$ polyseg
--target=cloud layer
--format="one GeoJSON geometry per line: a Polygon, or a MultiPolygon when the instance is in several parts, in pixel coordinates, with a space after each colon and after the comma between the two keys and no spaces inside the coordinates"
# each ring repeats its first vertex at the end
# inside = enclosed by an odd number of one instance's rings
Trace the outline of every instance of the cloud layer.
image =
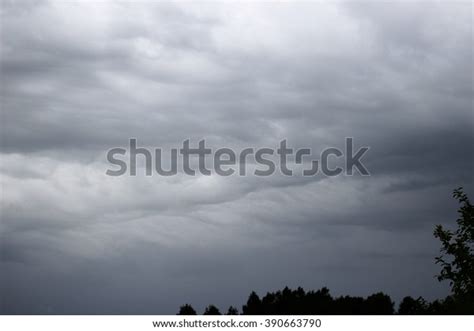
{"type": "Polygon", "coordinates": [[[434,224],[452,222],[456,216],[450,190],[461,185],[472,190],[474,118],[472,104],[472,4],[442,4],[256,3],[196,4],[21,2],[3,2],[1,6],[1,224],[0,296],[3,313],[175,313],[179,305],[189,301],[200,309],[209,302],[223,307],[243,303],[251,289],[262,293],[289,285],[309,288],[330,287],[335,294],[365,295],[381,289],[397,299],[409,295],[433,298],[444,296],[448,289],[433,278],[438,269],[433,262],[439,246],[431,234],[434,224]],[[276,175],[266,178],[230,176],[106,177],[106,150],[127,145],[129,137],[136,137],[144,146],[177,147],[185,139],[207,139],[216,147],[268,147],[286,138],[292,147],[310,147],[317,151],[329,146],[342,147],[346,136],[354,137],[356,144],[372,147],[365,160],[372,177],[307,178],[276,175]]]}

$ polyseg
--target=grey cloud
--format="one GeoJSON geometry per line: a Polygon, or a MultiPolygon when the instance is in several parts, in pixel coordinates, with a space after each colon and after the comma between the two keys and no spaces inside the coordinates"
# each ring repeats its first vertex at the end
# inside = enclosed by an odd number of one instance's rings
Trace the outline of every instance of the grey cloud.
{"type": "Polygon", "coordinates": [[[28,2],[17,3],[8,1],[1,4],[1,149],[0,296],[4,298],[0,312],[30,313],[175,313],[178,306],[189,301],[201,309],[209,302],[224,306],[241,304],[252,289],[261,293],[288,285],[315,288],[327,285],[337,294],[365,295],[382,289],[398,300],[405,295],[437,298],[447,294],[447,288],[432,277],[438,271],[432,260],[439,248],[432,236],[433,225],[454,220],[457,206],[450,196],[451,189],[463,185],[472,192],[473,145],[472,78],[472,22],[470,4],[258,4],[167,4],[28,2]],[[372,147],[364,160],[372,177],[315,178],[274,176],[270,178],[198,176],[112,178],[105,175],[107,149],[127,145],[129,137],[136,137],[143,147],[178,147],[184,139],[207,139],[214,148],[272,147],[285,138],[293,148],[311,147],[316,154],[328,146],[343,147],[346,136],[352,136],[357,146],[372,147]]]}

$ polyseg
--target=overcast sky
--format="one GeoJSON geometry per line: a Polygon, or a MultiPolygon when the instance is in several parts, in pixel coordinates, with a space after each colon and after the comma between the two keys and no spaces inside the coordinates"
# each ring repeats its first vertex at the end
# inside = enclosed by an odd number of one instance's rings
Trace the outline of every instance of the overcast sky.
{"type": "Polygon", "coordinates": [[[440,284],[434,277],[440,268],[433,263],[440,246],[432,234],[435,223],[455,224],[457,204],[450,196],[453,189],[462,185],[473,194],[473,114],[472,3],[417,3],[259,3],[146,3],[1,1],[1,136],[0,311],[10,313],[176,313],[181,304],[190,303],[200,312],[210,302],[225,311],[230,304],[240,307],[253,289],[261,295],[287,286],[313,289],[328,286],[333,295],[366,295],[382,290],[397,300],[407,295],[440,298],[449,293],[447,284],[440,284]],[[107,177],[106,150],[125,145],[132,136],[145,146],[177,146],[188,137],[195,144],[204,137],[215,147],[274,147],[283,138],[293,147],[311,147],[317,152],[328,146],[342,147],[346,136],[353,136],[356,146],[371,146],[364,160],[372,176],[288,177],[277,174],[268,178],[231,176],[107,177]]]}

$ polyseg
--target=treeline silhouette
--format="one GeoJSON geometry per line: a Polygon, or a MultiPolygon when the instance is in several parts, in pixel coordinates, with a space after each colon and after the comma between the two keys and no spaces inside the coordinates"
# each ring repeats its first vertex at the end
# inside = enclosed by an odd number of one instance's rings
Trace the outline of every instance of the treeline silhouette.
{"type": "MultiPolygon", "coordinates": [[[[325,286],[319,290],[306,292],[300,287],[295,290],[285,287],[282,291],[269,292],[261,299],[254,291],[250,294],[246,304],[242,306],[242,315],[332,315],[336,314],[349,315],[382,315],[401,314],[405,315],[418,314],[474,314],[474,308],[463,302],[456,301],[451,295],[442,300],[436,300],[432,302],[428,302],[421,297],[415,299],[409,296],[405,297],[400,303],[397,310],[391,297],[381,292],[365,297],[347,296],[332,297],[329,290],[325,286]]],[[[189,304],[182,305],[177,315],[197,315],[195,309],[189,304]]],[[[221,311],[214,305],[208,305],[202,315],[222,315],[221,311]]],[[[239,310],[231,305],[224,315],[239,315],[239,310]]]]}
{"type": "MultiPolygon", "coordinates": [[[[354,315],[359,314],[382,314],[386,315],[395,314],[474,314],[474,207],[461,187],[453,191],[453,196],[460,204],[458,211],[460,217],[456,220],[457,229],[453,231],[444,228],[440,225],[436,226],[434,236],[439,239],[441,243],[440,256],[435,258],[435,262],[443,267],[437,277],[440,282],[448,279],[452,293],[444,299],[429,302],[421,297],[415,298],[408,296],[402,299],[396,310],[394,303],[388,295],[381,292],[373,294],[365,298],[361,297],[346,296],[332,297],[328,288],[324,287],[319,290],[306,292],[303,288],[299,287],[294,291],[286,287],[282,290],[274,292],[269,292],[261,298],[254,292],[250,294],[246,303],[242,307],[241,314],[246,315],[319,315],[342,314],[354,315]]],[[[189,303],[181,306],[178,315],[197,315],[194,309],[189,303]]],[[[220,309],[213,305],[209,305],[202,314],[207,315],[221,315],[220,309]]],[[[226,315],[239,315],[238,309],[232,306],[227,309],[226,315]]]]}

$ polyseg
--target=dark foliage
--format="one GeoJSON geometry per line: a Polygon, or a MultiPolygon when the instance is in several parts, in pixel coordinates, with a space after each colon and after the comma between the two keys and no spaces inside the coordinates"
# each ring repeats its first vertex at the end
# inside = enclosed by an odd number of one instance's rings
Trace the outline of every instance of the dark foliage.
{"type": "Polygon", "coordinates": [[[330,295],[329,290],[325,287],[317,291],[312,291],[306,292],[301,288],[294,290],[285,287],[282,291],[278,291],[273,293],[268,293],[260,300],[256,293],[252,292],[248,299],[247,304],[243,306],[243,314],[250,315],[264,314],[265,315],[307,315],[330,314],[394,314],[393,304],[389,296],[382,293],[378,293],[370,296],[366,299],[359,297],[351,297],[347,296],[334,298],[330,295]]]}
{"type": "MultiPolygon", "coordinates": [[[[472,314],[473,312],[465,302],[457,300],[454,296],[449,296],[442,300],[436,300],[430,303],[421,297],[415,299],[408,296],[401,301],[397,312],[394,309],[394,303],[389,296],[381,292],[371,295],[366,298],[347,296],[332,297],[328,289],[324,287],[319,290],[306,292],[301,288],[293,290],[286,287],[280,291],[267,293],[261,300],[254,291],[250,294],[246,304],[242,308],[242,315],[331,315],[335,314],[348,315],[375,315],[379,314],[388,315],[398,313],[403,315],[458,314],[472,314]]],[[[196,313],[189,304],[181,307],[179,315],[192,315],[196,313]]],[[[218,308],[213,305],[209,305],[203,315],[220,315],[218,308]]],[[[238,315],[238,310],[232,306],[227,310],[227,315],[238,315]]]]}
{"type": "Polygon", "coordinates": [[[239,315],[238,309],[232,306],[231,305],[228,309],[227,313],[225,314],[228,315],[239,315]]]}
{"type": "Polygon", "coordinates": [[[219,310],[216,306],[212,305],[208,305],[210,306],[206,307],[205,311],[203,315],[221,315],[220,311],[219,310]]]}
{"type": "Polygon", "coordinates": [[[466,304],[466,302],[455,299],[453,296],[449,296],[442,300],[436,300],[430,303],[426,301],[421,297],[417,299],[413,299],[412,297],[405,297],[400,304],[398,311],[398,314],[407,315],[430,315],[434,314],[438,315],[449,314],[473,314],[472,305],[466,304]]]}
{"type": "Polygon", "coordinates": [[[421,296],[420,298],[416,299],[411,298],[413,297],[407,296],[401,302],[399,306],[398,313],[404,315],[410,315],[425,314],[428,312],[429,306],[426,302],[421,296]]]}
{"type": "Polygon", "coordinates": [[[458,210],[459,217],[456,221],[457,225],[457,229],[453,231],[446,229],[441,225],[436,226],[434,233],[435,237],[441,241],[441,255],[436,258],[436,263],[442,266],[441,272],[438,276],[439,281],[448,280],[453,292],[451,299],[454,306],[463,306],[466,312],[474,313],[474,207],[461,187],[453,191],[453,197],[458,200],[460,206],[458,210]]]}
{"type": "Polygon", "coordinates": [[[178,314],[176,315],[197,315],[196,311],[195,311],[191,305],[187,304],[186,304],[182,306],[181,306],[178,314]]]}

